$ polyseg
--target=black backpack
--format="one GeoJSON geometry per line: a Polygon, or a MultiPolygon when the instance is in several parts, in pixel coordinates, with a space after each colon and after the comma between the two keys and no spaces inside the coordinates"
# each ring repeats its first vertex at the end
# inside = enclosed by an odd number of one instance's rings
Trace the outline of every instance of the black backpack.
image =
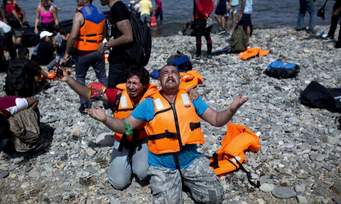
{"type": "Polygon", "coordinates": [[[30,63],[28,60],[20,59],[17,59],[10,61],[7,72],[7,74],[5,82],[5,89],[6,95],[15,96],[25,97],[29,97],[34,95],[36,91],[36,83],[34,78],[35,74],[35,71],[30,67],[30,63]]]}
{"type": "Polygon", "coordinates": [[[131,46],[125,49],[125,51],[126,61],[133,65],[143,65],[143,66],[147,65],[150,57],[152,45],[152,40],[151,33],[150,29],[147,24],[142,22],[135,12],[131,12],[130,15],[130,21],[133,33],[133,37],[134,41],[131,46]]]}
{"type": "Polygon", "coordinates": [[[326,109],[332,112],[337,112],[341,113],[341,88],[327,88],[315,81],[312,81],[305,89],[305,90],[301,92],[299,100],[303,105],[314,108],[319,108],[326,109]]]}

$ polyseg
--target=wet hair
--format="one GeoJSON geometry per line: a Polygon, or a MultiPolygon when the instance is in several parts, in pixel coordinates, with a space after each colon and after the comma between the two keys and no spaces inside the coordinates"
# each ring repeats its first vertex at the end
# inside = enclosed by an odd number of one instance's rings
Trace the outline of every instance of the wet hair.
{"type": "Polygon", "coordinates": [[[29,55],[29,51],[28,48],[24,47],[22,47],[18,49],[18,58],[24,59],[25,58],[29,55]]]}
{"type": "Polygon", "coordinates": [[[173,64],[169,63],[165,63],[167,64],[163,66],[159,71],[160,73],[162,69],[168,66],[172,66],[176,68],[177,68],[177,66],[173,64]]]}
{"type": "Polygon", "coordinates": [[[127,79],[128,79],[133,76],[135,75],[139,78],[141,83],[144,85],[148,85],[150,81],[149,72],[144,68],[130,67],[130,68],[127,75],[127,79]]]}

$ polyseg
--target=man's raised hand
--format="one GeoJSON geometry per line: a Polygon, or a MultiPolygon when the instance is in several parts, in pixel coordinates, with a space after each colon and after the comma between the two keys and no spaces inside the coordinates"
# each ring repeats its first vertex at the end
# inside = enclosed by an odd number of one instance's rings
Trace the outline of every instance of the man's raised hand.
{"type": "Polygon", "coordinates": [[[87,113],[93,118],[104,123],[107,120],[107,116],[104,110],[104,109],[97,107],[93,108],[91,108],[86,110],[87,113]]]}

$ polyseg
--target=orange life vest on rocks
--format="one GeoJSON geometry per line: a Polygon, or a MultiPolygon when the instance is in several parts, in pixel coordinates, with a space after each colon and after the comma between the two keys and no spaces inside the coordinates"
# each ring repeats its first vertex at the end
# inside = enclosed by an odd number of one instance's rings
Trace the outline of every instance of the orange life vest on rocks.
{"type": "Polygon", "coordinates": [[[227,126],[227,131],[221,143],[221,147],[219,148],[211,159],[211,167],[216,175],[224,175],[231,172],[238,170],[241,166],[242,163],[246,162],[245,150],[246,151],[258,152],[261,146],[259,137],[252,131],[246,127],[240,124],[228,123],[227,126]]]}
{"type": "MultiPolygon", "coordinates": [[[[137,104],[134,104],[134,103],[130,98],[127,91],[126,85],[123,83],[124,84],[119,84],[115,87],[117,88],[121,90],[122,90],[117,110],[114,112],[113,117],[119,119],[123,119],[128,117],[134,109],[137,104]]],[[[124,139],[128,140],[129,142],[143,139],[147,137],[147,135],[144,129],[144,124],[140,127],[135,129],[133,135],[126,136],[124,139]]],[[[146,91],[140,100],[141,101],[146,98],[157,92],[157,88],[154,84],[150,84],[147,89],[146,91]]],[[[123,134],[121,133],[115,133],[115,135],[114,136],[116,140],[121,141],[123,140],[123,134]]]]}
{"type": "Polygon", "coordinates": [[[179,89],[182,89],[188,92],[190,90],[198,86],[198,85],[203,83],[203,77],[200,73],[199,71],[195,70],[189,70],[191,71],[184,72],[180,72],[180,82],[179,89]]]}
{"type": "Polygon", "coordinates": [[[247,50],[243,52],[242,51],[239,55],[241,60],[248,60],[254,57],[259,56],[265,56],[269,54],[271,52],[268,50],[263,50],[260,48],[247,48],[247,50]]]}
{"type": "Polygon", "coordinates": [[[79,32],[78,37],[75,44],[75,48],[80,51],[94,51],[98,49],[104,38],[103,27],[104,29],[105,23],[105,17],[103,13],[94,6],[91,4],[81,8],[79,11],[81,12],[84,18],[84,23],[80,28],[79,32]]]}
{"type": "Polygon", "coordinates": [[[200,118],[197,114],[190,98],[186,91],[180,89],[173,105],[169,102],[158,92],[151,96],[153,100],[155,113],[153,119],[145,124],[145,128],[148,138],[148,147],[151,152],[158,155],[168,153],[173,153],[181,151],[182,147],[188,144],[204,144],[204,136],[201,128],[200,127],[200,118]]]}

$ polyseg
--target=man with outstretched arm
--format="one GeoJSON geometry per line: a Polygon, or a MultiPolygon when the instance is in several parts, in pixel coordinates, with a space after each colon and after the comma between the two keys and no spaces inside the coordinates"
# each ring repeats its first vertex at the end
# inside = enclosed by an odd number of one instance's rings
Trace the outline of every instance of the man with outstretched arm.
{"type": "Polygon", "coordinates": [[[102,109],[98,108],[93,108],[88,111],[90,116],[100,121],[111,129],[118,132],[128,132],[146,122],[145,128],[148,138],[148,147],[149,151],[148,158],[149,168],[148,173],[151,177],[150,186],[153,197],[154,203],[182,203],[182,185],[186,186],[195,202],[204,203],[220,203],[223,198],[223,188],[218,179],[209,166],[209,160],[202,154],[197,151],[197,145],[204,143],[204,136],[200,127],[201,118],[212,125],[219,127],[225,125],[242,105],[249,99],[244,96],[237,96],[226,110],[222,111],[216,111],[208,106],[200,97],[191,99],[187,92],[179,88],[180,81],[179,74],[175,66],[171,65],[166,65],[161,69],[159,79],[162,89],[146,99],[137,106],[129,117],[123,120],[108,117],[102,109]]]}
{"type": "MultiPolygon", "coordinates": [[[[93,82],[85,86],[82,85],[71,77],[67,71],[64,71],[64,77],[61,79],[66,82],[75,92],[89,100],[93,100],[96,99],[107,102],[112,109],[114,117],[122,119],[128,117],[137,104],[145,98],[156,92],[157,90],[156,86],[149,83],[149,72],[143,68],[133,68],[129,73],[128,78],[125,84],[120,84],[115,88],[108,88],[97,82],[93,82]]],[[[121,190],[128,186],[131,182],[133,174],[137,177],[139,181],[144,181],[147,177],[148,164],[147,159],[148,151],[147,146],[146,134],[142,125],[129,134],[125,134],[115,133],[112,155],[112,160],[108,170],[108,179],[111,185],[117,190],[121,190]]]]}

